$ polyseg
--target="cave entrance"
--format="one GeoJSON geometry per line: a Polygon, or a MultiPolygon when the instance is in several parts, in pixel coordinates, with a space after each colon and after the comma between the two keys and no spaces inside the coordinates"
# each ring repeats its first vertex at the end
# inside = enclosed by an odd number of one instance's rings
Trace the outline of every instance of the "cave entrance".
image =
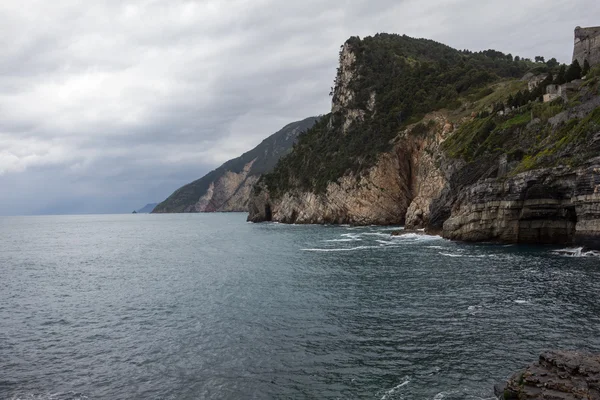
{"type": "Polygon", "coordinates": [[[272,221],[272,212],[271,207],[269,203],[268,202],[265,206],[265,221],[272,221]]]}

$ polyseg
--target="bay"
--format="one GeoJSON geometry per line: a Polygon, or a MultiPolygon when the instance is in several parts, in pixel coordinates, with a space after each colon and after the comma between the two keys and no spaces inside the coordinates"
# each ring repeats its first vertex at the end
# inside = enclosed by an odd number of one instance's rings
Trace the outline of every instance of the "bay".
{"type": "Polygon", "coordinates": [[[436,237],[410,234],[392,238],[389,227],[311,226],[245,223],[246,214],[222,214],[0,217],[0,399],[239,399],[302,398],[331,399],[492,399],[494,385],[548,349],[576,349],[600,352],[600,308],[596,296],[600,289],[600,259],[596,257],[567,257],[556,252],[556,247],[455,243],[436,237]]]}

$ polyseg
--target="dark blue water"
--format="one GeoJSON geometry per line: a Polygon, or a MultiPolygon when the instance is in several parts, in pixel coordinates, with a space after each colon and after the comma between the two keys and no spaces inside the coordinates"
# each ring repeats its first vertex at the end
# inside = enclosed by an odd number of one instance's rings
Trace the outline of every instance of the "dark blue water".
{"type": "Polygon", "coordinates": [[[258,399],[281,398],[348,399],[492,399],[492,386],[548,348],[561,348],[600,351],[600,259],[593,257],[569,258],[553,253],[553,248],[457,244],[433,237],[411,235],[392,238],[387,227],[353,228],[246,223],[244,214],[212,214],[200,215],[57,216],[0,218],[0,399],[258,399]]]}

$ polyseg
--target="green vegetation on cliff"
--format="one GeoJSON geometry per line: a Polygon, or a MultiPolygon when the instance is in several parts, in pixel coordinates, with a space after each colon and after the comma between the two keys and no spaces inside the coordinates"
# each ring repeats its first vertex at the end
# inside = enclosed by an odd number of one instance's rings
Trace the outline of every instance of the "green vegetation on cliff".
{"type": "Polygon", "coordinates": [[[598,97],[600,95],[598,78],[592,77],[570,92],[568,102],[560,98],[552,102],[543,103],[531,98],[527,104],[507,112],[480,112],[477,118],[472,118],[462,123],[457,131],[443,143],[442,147],[450,157],[463,159],[468,162],[476,163],[484,159],[489,160],[506,153],[508,162],[519,162],[511,168],[513,174],[536,168],[563,165],[575,166],[595,155],[600,143],[595,136],[600,130],[600,111],[598,97]],[[587,104],[583,109],[579,106],[587,104]]]}
{"type": "Polygon", "coordinates": [[[390,142],[401,130],[418,121],[428,112],[440,109],[458,109],[465,98],[490,94],[480,92],[486,85],[503,79],[520,77],[531,68],[545,68],[529,61],[521,60],[494,50],[479,52],[459,51],[434,41],[391,34],[380,34],[362,39],[355,37],[350,38],[339,54],[342,65],[346,50],[356,59],[352,64],[340,66],[333,91],[334,112],[325,117],[309,131],[300,137],[291,154],[281,159],[273,172],[262,177],[263,181],[268,187],[273,197],[294,188],[322,193],[329,183],[348,173],[358,175],[377,161],[380,153],[391,148],[390,142]],[[349,73],[352,79],[346,79],[349,73]]]}

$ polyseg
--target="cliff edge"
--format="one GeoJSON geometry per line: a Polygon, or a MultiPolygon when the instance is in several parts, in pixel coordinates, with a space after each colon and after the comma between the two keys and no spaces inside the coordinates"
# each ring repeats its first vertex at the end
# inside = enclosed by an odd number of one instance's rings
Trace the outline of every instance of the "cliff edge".
{"type": "Polygon", "coordinates": [[[569,68],[521,59],[492,50],[476,53],[455,50],[436,42],[396,35],[382,34],[363,39],[351,38],[340,48],[340,63],[332,92],[332,111],[300,137],[292,152],[280,160],[272,172],[263,176],[251,190],[248,221],[277,221],[287,223],[405,224],[409,228],[422,228],[454,240],[529,243],[576,244],[594,248],[600,248],[600,71],[598,67],[588,71],[586,80],[579,79],[575,65],[569,68]],[[568,83],[562,84],[563,94],[554,101],[542,101],[546,86],[565,80],[565,70],[568,83]]]}

